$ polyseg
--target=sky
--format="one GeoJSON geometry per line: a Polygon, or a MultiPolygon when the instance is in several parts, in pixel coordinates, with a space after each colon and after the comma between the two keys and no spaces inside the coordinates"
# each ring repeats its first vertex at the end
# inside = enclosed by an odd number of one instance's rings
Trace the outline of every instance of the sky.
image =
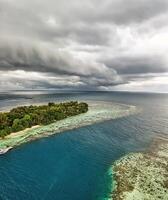
{"type": "Polygon", "coordinates": [[[132,91],[149,92],[168,92],[168,0],[105,0],[101,1],[95,0],[33,0],[0,0],[0,91],[9,90],[35,90],[42,89],[73,90],[132,91]]]}

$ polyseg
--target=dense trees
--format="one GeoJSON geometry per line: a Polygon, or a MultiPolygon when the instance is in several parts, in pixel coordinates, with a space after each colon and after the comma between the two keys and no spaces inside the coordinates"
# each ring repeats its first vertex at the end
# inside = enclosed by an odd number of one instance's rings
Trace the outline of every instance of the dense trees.
{"type": "Polygon", "coordinates": [[[84,113],[88,111],[88,105],[85,103],[79,103],[76,101],[73,101],[69,102],[61,103],[57,104],[53,103],[48,103],[48,105],[34,106],[25,106],[14,108],[9,112],[4,113],[0,113],[0,137],[4,137],[12,132],[15,132],[23,130],[26,128],[31,127],[35,125],[45,125],[49,124],[58,120],[64,119],[64,118],[82,113],[84,113]]]}

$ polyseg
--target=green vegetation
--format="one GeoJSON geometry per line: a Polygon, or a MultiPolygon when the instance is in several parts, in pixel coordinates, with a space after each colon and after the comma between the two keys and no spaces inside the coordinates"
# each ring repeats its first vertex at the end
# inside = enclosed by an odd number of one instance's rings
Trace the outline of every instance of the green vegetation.
{"type": "Polygon", "coordinates": [[[76,101],[73,101],[69,102],[61,103],[57,104],[53,103],[48,103],[48,105],[34,106],[25,106],[14,108],[9,112],[4,113],[0,113],[0,137],[4,137],[12,132],[17,132],[36,125],[46,125],[65,118],[83,113],[87,112],[88,110],[88,104],[86,103],[79,103],[76,101]]]}

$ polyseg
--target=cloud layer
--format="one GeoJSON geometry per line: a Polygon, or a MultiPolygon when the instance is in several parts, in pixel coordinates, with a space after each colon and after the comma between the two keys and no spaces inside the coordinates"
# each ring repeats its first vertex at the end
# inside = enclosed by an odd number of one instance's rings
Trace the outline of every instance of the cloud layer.
{"type": "Polygon", "coordinates": [[[13,89],[46,89],[50,88],[61,89],[94,90],[121,90],[160,91],[164,92],[168,91],[168,58],[167,54],[168,50],[168,15],[168,0],[128,0],[126,4],[124,0],[106,0],[100,3],[95,0],[87,0],[83,2],[76,0],[69,2],[62,0],[50,0],[46,1],[30,0],[0,0],[0,71],[1,75],[0,82],[0,90],[13,89]]]}

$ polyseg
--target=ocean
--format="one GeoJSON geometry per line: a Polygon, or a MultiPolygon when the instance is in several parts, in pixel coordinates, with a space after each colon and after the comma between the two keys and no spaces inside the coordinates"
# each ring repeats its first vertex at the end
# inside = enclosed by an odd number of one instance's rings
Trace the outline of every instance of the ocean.
{"type": "Polygon", "coordinates": [[[0,92],[0,111],[8,110],[12,107],[20,105],[26,105],[44,103],[48,102],[74,100],[83,101],[87,100],[116,102],[131,105],[135,105],[140,111],[139,113],[125,117],[111,120],[68,131],[46,138],[41,139],[27,143],[16,148],[4,155],[0,156],[0,200],[92,200],[105,200],[109,195],[113,181],[108,173],[112,164],[123,156],[131,152],[146,151],[149,147],[154,138],[168,138],[168,94],[139,93],[117,92],[79,92],[31,91],[14,92],[0,92]]]}

